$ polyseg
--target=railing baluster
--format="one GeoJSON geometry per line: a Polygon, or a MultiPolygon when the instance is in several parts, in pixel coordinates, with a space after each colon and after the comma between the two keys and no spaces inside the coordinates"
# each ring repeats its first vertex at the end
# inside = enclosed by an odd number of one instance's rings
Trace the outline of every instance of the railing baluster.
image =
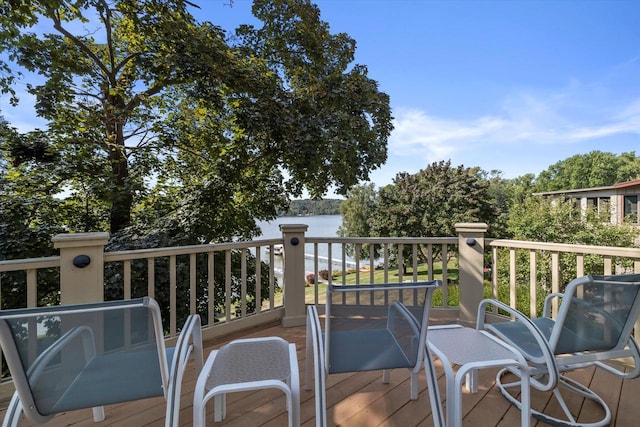
{"type": "Polygon", "coordinates": [[[231,259],[231,250],[226,250],[225,253],[225,321],[227,322],[231,321],[233,317],[231,311],[231,288],[232,282],[231,259]]]}
{"type": "Polygon", "coordinates": [[[190,265],[189,271],[190,295],[190,299],[189,303],[190,307],[189,309],[190,314],[196,314],[196,298],[197,294],[196,281],[197,277],[196,260],[196,254],[192,253],[189,257],[190,265]]]}
{"type": "Polygon", "coordinates": [[[125,260],[123,263],[123,276],[124,284],[123,286],[124,290],[123,295],[124,293],[124,299],[127,300],[131,299],[131,260],[125,260]]]}
{"type": "MultiPolygon", "coordinates": [[[[560,273],[559,252],[555,251],[552,254],[552,261],[551,266],[552,270],[551,274],[552,286],[552,292],[560,292],[560,273]]],[[[552,302],[552,314],[554,318],[557,316],[558,304],[558,299],[554,298],[552,302]]]]}
{"type": "Polygon", "coordinates": [[[247,272],[246,274],[247,264],[246,259],[247,255],[247,251],[244,247],[241,251],[241,287],[240,304],[240,308],[241,318],[245,318],[247,315],[247,272]]]}
{"type": "Polygon", "coordinates": [[[398,246],[398,282],[401,283],[403,282],[404,264],[404,256],[403,252],[404,248],[404,244],[400,243],[398,246]]]}
{"type": "Polygon", "coordinates": [[[530,260],[530,284],[529,288],[530,300],[530,305],[529,309],[530,313],[530,317],[537,317],[537,253],[535,250],[530,250],[529,254],[530,260]]]}
{"type": "Polygon", "coordinates": [[[37,269],[28,269],[26,273],[27,283],[27,307],[37,307],[37,269]]]}
{"type": "Polygon", "coordinates": [[[510,298],[509,303],[512,308],[516,308],[516,249],[511,249],[509,255],[510,255],[509,262],[510,278],[509,282],[510,294],[510,298]]]}
{"type": "Polygon", "coordinates": [[[579,277],[584,276],[584,254],[578,253],[580,254],[576,254],[576,276],[579,277]]]}
{"type": "Polygon", "coordinates": [[[215,302],[216,304],[215,295],[215,251],[211,251],[207,253],[207,293],[208,297],[207,308],[208,314],[207,312],[208,325],[213,326],[215,322],[215,302]]]}
{"type": "Polygon", "coordinates": [[[153,298],[155,297],[155,257],[151,257],[147,259],[147,295],[153,298]]]}
{"type": "MultiPolygon", "coordinates": [[[[269,309],[272,310],[275,304],[275,284],[276,280],[275,275],[275,257],[273,245],[270,246],[269,262],[270,266],[269,287],[269,309]]],[[[282,286],[281,282],[279,286],[282,286]]]]}
{"type": "Polygon", "coordinates": [[[384,273],[384,281],[385,283],[389,283],[389,252],[389,247],[388,243],[384,243],[383,246],[383,255],[384,261],[383,259],[384,273]]]}
{"type": "Polygon", "coordinates": [[[604,260],[603,258],[604,264],[604,273],[605,275],[609,275],[613,274],[612,263],[612,257],[610,256],[604,256],[604,260]]]}
{"type": "Polygon", "coordinates": [[[177,332],[177,264],[176,255],[172,255],[169,257],[170,265],[169,271],[170,279],[170,298],[169,302],[170,312],[170,336],[175,336],[177,332]]]}
{"type": "Polygon", "coordinates": [[[413,273],[412,278],[413,276],[413,281],[417,281],[418,279],[418,247],[417,243],[413,243],[412,246],[412,265],[413,273]]]}
{"type": "MultiPolygon", "coordinates": [[[[448,245],[443,243],[441,247],[442,269],[442,290],[443,308],[449,308],[448,297],[448,245]]],[[[433,261],[431,264],[430,271],[433,267],[433,261]]],[[[429,280],[433,280],[432,276],[429,280]]]]}
{"type": "Polygon", "coordinates": [[[258,245],[255,248],[255,283],[256,283],[255,290],[256,314],[262,312],[262,276],[261,253],[261,249],[258,245]]]}
{"type": "MultiPolygon", "coordinates": [[[[360,264],[360,254],[362,246],[360,243],[356,243],[354,253],[355,266],[356,282],[358,284],[360,284],[360,270],[359,266],[360,264]]],[[[360,292],[356,293],[356,297],[360,296],[360,292]]]]}

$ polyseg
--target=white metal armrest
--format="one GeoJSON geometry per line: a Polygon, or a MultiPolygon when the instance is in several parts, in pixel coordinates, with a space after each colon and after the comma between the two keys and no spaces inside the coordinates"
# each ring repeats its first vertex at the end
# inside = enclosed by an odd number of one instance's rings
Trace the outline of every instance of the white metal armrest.
{"type": "Polygon", "coordinates": [[[560,299],[564,298],[564,293],[563,293],[555,292],[557,293],[552,293],[546,296],[544,302],[542,315],[545,317],[551,317],[551,304],[553,299],[556,298],[560,299]]]}
{"type": "Polygon", "coordinates": [[[305,390],[311,390],[311,363],[312,359],[314,368],[313,373],[315,380],[315,395],[316,427],[326,427],[326,365],[323,339],[318,315],[316,306],[310,305],[307,309],[307,325],[306,348],[305,377],[305,390]]]}
{"type": "Polygon", "coordinates": [[[538,377],[531,377],[530,380],[532,385],[536,388],[543,391],[548,391],[554,389],[558,382],[558,369],[555,357],[546,339],[540,330],[526,315],[504,303],[493,299],[483,299],[479,305],[477,323],[477,329],[485,329],[490,331],[520,351],[525,358],[536,364],[545,364],[547,367],[546,372],[548,375],[542,377],[548,380],[542,383],[538,377]],[[506,337],[490,324],[485,324],[484,319],[487,305],[490,304],[507,312],[523,325],[535,340],[542,353],[542,357],[532,357],[528,352],[524,351],[518,343],[513,341],[506,337]]]}
{"type": "Polygon", "coordinates": [[[397,322],[402,322],[409,325],[415,338],[420,336],[420,326],[414,315],[409,311],[405,305],[396,301],[394,301],[389,305],[387,319],[387,328],[395,338],[396,334],[393,332],[397,330],[397,322]],[[394,311],[399,315],[393,315],[394,311]]]}
{"type": "Polygon", "coordinates": [[[192,353],[194,357],[196,372],[198,376],[203,366],[203,353],[201,331],[201,323],[200,316],[196,314],[188,317],[180,333],[174,352],[170,367],[168,387],[165,388],[165,396],[167,400],[167,408],[165,420],[166,427],[178,425],[180,408],[181,386],[186,366],[192,353]]]}
{"type": "MultiPolygon", "coordinates": [[[[15,394],[10,406],[15,411],[23,410],[29,412],[29,416],[33,419],[41,423],[45,422],[52,416],[45,416],[39,413],[30,390],[30,386],[25,381],[32,383],[36,382],[52,360],[56,357],[74,340],[80,337],[82,341],[85,359],[85,364],[96,356],[95,343],[94,336],[91,328],[84,326],[79,326],[71,329],[64,334],[40,354],[29,368],[25,377],[15,376],[13,379],[16,389],[15,394]]],[[[101,407],[94,408],[94,419],[96,422],[104,420],[104,412],[101,407]]],[[[19,363],[19,354],[12,354],[7,357],[7,364],[19,363]]],[[[15,368],[13,372],[19,372],[15,368]]]]}

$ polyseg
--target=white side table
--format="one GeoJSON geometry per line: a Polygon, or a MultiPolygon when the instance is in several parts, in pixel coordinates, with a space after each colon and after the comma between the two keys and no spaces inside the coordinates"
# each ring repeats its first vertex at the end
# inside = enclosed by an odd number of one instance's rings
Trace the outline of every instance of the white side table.
{"type": "MultiPolygon", "coordinates": [[[[505,367],[518,370],[527,370],[527,364],[523,356],[515,349],[485,331],[464,327],[460,325],[430,326],[427,334],[428,344],[433,356],[439,358],[443,364],[446,380],[446,423],[447,427],[460,427],[462,423],[462,381],[466,377],[466,389],[471,392],[477,392],[477,369],[497,367],[505,367]],[[454,376],[452,365],[458,365],[458,369],[454,376]]],[[[530,393],[528,375],[523,374],[521,384],[521,399],[522,403],[521,420],[521,426],[526,427],[530,426],[530,393]]]]}
{"type": "Polygon", "coordinates": [[[290,343],[278,337],[256,338],[235,340],[210,353],[197,380],[193,406],[193,426],[204,427],[206,416],[206,404],[213,396],[214,400],[214,418],[216,422],[224,420],[226,413],[225,393],[268,388],[282,389],[286,396],[290,427],[298,427],[300,423],[299,409],[300,405],[299,376],[295,344],[290,343]]]}

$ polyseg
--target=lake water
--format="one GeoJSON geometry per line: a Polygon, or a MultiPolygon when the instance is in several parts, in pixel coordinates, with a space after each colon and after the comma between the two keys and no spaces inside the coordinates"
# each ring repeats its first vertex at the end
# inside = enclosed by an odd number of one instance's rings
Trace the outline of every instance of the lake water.
{"type": "MultiPolygon", "coordinates": [[[[304,224],[308,226],[308,231],[304,234],[309,237],[338,237],[337,231],[342,222],[342,217],[339,215],[319,215],[315,216],[293,217],[281,217],[269,222],[262,221],[258,222],[263,234],[259,237],[267,239],[283,237],[279,227],[280,224],[304,224]]],[[[341,266],[342,250],[341,245],[333,244],[331,249],[333,262],[330,269],[327,257],[328,253],[328,244],[322,244],[318,246],[319,266],[319,270],[327,269],[331,271],[341,266]]],[[[305,262],[305,270],[308,272],[313,272],[315,268],[312,256],[314,249],[313,244],[306,244],[305,253],[307,254],[305,262]]],[[[275,265],[276,273],[280,273],[282,266],[282,257],[275,257],[275,265]]],[[[348,263],[353,263],[353,259],[346,257],[348,263]]]]}
{"type": "Polygon", "coordinates": [[[277,238],[283,236],[278,226],[281,224],[304,224],[309,226],[305,236],[318,237],[334,237],[338,236],[337,232],[339,227],[342,223],[342,217],[339,215],[317,215],[315,216],[293,217],[280,217],[270,222],[262,221],[258,223],[262,231],[262,238],[277,238]]]}

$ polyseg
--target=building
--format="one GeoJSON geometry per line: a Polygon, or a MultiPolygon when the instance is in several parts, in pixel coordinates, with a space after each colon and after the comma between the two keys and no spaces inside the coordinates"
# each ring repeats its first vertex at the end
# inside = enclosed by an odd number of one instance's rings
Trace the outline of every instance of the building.
{"type": "Polygon", "coordinates": [[[640,225],[640,221],[638,215],[638,201],[640,194],[640,180],[619,183],[609,186],[569,190],[564,190],[535,193],[537,195],[553,199],[575,200],[576,206],[583,212],[590,208],[596,208],[600,213],[610,211],[612,224],[622,224],[625,218],[631,221],[635,224],[640,225]]]}

